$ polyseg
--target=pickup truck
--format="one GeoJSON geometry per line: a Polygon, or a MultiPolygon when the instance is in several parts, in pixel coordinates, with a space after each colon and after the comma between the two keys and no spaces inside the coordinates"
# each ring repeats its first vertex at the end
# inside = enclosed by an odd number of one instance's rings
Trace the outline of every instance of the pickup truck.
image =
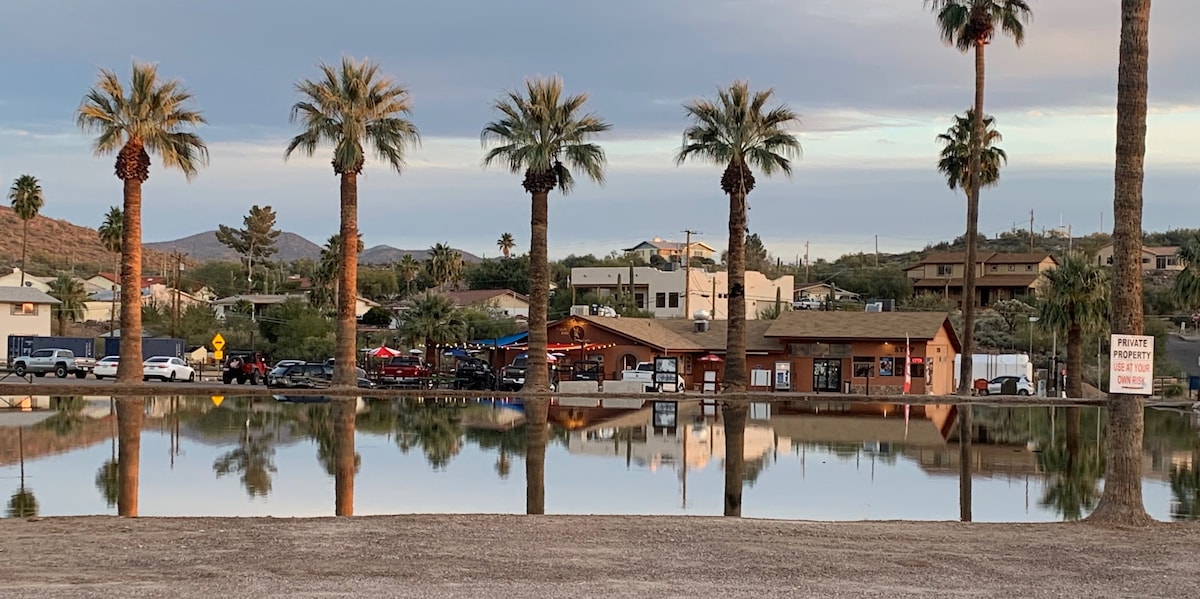
{"type": "Polygon", "coordinates": [[[792,308],[795,310],[822,310],[824,307],[824,300],[812,297],[804,297],[799,300],[792,302],[792,308]]]}
{"type": "Polygon", "coordinates": [[[29,373],[42,378],[46,373],[53,372],[57,378],[64,378],[72,372],[79,379],[85,378],[93,369],[95,365],[95,360],[91,358],[76,357],[71,350],[63,349],[39,349],[26,356],[19,356],[13,360],[12,369],[19,376],[24,376],[29,373]]]}
{"type": "MultiPolygon", "coordinates": [[[[524,386],[528,364],[528,353],[521,353],[516,356],[511,363],[503,369],[501,378],[498,384],[498,391],[520,391],[524,386]]],[[[557,389],[557,382],[558,368],[555,360],[550,358],[547,365],[549,369],[548,374],[552,390],[557,389]]]]}
{"type": "Polygon", "coordinates": [[[432,368],[423,362],[419,356],[398,356],[392,358],[380,368],[379,382],[384,385],[407,386],[417,387],[428,386],[431,382],[432,368]]]}
{"type": "MultiPolygon", "coordinates": [[[[643,381],[646,385],[646,390],[652,392],[661,391],[662,385],[654,383],[654,364],[651,362],[639,362],[635,369],[622,371],[621,381],[643,381]]],[[[685,381],[681,375],[676,374],[676,379],[677,391],[682,392],[686,389],[685,381]]]]}

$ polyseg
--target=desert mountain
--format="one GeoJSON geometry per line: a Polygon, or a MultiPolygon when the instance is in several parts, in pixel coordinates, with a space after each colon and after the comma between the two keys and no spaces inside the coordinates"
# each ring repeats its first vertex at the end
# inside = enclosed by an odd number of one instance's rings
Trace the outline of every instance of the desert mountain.
{"type": "MultiPolygon", "coordinates": [[[[168,241],[145,243],[144,247],[166,252],[178,251],[187,255],[190,259],[200,262],[217,260],[238,261],[239,257],[235,252],[217,240],[215,229],[179,239],[168,241]]],[[[271,257],[272,260],[292,261],[303,259],[319,259],[321,247],[299,235],[283,231],[276,242],[277,254],[271,257]]]]}
{"type": "MultiPolygon", "coordinates": [[[[77,268],[82,272],[88,270],[113,271],[116,256],[105,250],[99,239],[96,229],[73,224],[64,220],[38,216],[29,222],[27,261],[29,272],[40,275],[52,275],[57,271],[70,271],[77,268]]],[[[23,223],[8,206],[0,206],[0,231],[5,232],[0,237],[0,267],[15,267],[20,265],[23,223]]],[[[147,250],[144,254],[144,273],[148,275],[157,273],[166,260],[166,255],[147,246],[147,250]]],[[[102,215],[98,210],[96,217],[99,221],[102,215]]]]}

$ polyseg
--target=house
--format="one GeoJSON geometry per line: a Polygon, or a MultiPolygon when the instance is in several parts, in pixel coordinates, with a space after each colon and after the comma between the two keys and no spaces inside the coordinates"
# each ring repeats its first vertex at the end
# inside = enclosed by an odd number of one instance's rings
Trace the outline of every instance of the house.
{"type": "Polygon", "coordinates": [[[490,310],[507,317],[529,318],[529,300],[527,296],[508,289],[487,289],[485,290],[474,290],[454,291],[446,294],[457,307],[474,307],[490,310]]]}
{"type": "MultiPolygon", "coordinates": [[[[1142,270],[1182,271],[1186,267],[1178,258],[1179,246],[1142,246],[1141,257],[1142,270]]],[[[1113,261],[1114,244],[1110,243],[1098,249],[1096,255],[1097,264],[1101,266],[1111,266],[1113,261]]]]}
{"type": "MultiPolygon", "coordinates": [[[[925,312],[891,312],[797,311],[784,313],[777,319],[747,321],[747,364],[753,388],[812,393],[859,393],[900,394],[903,388],[906,347],[910,353],[911,394],[949,394],[953,392],[953,363],[961,346],[946,313],[925,312]]],[[[697,321],[671,319],[612,318],[592,316],[572,316],[547,325],[550,350],[562,353],[566,361],[593,360],[602,363],[605,379],[619,379],[622,371],[659,356],[680,357],[679,370],[689,389],[699,389],[707,371],[715,371],[718,381],[723,375],[723,357],[726,345],[727,321],[697,321]]],[[[520,351],[525,346],[508,346],[509,351],[520,351]]]]}
{"type": "MultiPolygon", "coordinates": [[[[50,291],[49,283],[55,279],[52,277],[39,277],[25,272],[24,279],[26,286],[40,291],[44,293],[50,291]]],[[[12,267],[11,272],[0,275],[0,287],[17,287],[21,286],[22,273],[21,269],[17,267],[12,267]]]]}
{"type": "MultiPolygon", "coordinates": [[[[307,304],[309,299],[307,294],[240,294],[215,300],[211,302],[217,317],[223,319],[232,307],[243,301],[253,306],[253,317],[258,317],[268,308],[272,306],[282,304],[289,300],[299,300],[307,304]]],[[[355,310],[356,317],[361,318],[368,310],[381,305],[377,302],[358,295],[355,310]]]]}
{"type": "MultiPolygon", "coordinates": [[[[664,271],[653,267],[578,267],[571,270],[570,285],[573,293],[577,296],[591,293],[603,299],[618,294],[628,294],[631,286],[635,305],[638,309],[651,311],[656,318],[688,318],[698,310],[707,310],[715,321],[728,318],[728,301],[726,296],[728,277],[726,272],[707,272],[698,268],[670,268],[664,271]]],[[[747,319],[755,319],[762,312],[773,307],[778,296],[786,306],[794,292],[794,276],[786,275],[773,280],[756,271],[747,271],[745,275],[747,319]]]]}
{"type": "Polygon", "coordinates": [[[849,291],[830,283],[817,283],[798,287],[794,290],[793,301],[798,301],[806,299],[812,299],[825,300],[832,296],[835,301],[859,301],[861,298],[860,294],[849,291]]]}
{"type": "Polygon", "coordinates": [[[688,262],[681,258],[686,254],[694,258],[701,258],[711,260],[716,251],[713,247],[703,242],[696,241],[692,242],[689,251],[685,251],[686,243],[665,241],[657,236],[649,241],[644,241],[633,247],[625,249],[626,253],[634,254],[649,264],[653,256],[657,256],[669,262],[688,262]]]}
{"type": "Polygon", "coordinates": [[[119,279],[119,275],[109,272],[101,272],[94,276],[83,280],[85,291],[89,294],[95,293],[101,291],[115,291],[119,293],[121,286],[119,279]]]}
{"type": "Polygon", "coordinates": [[[0,360],[7,362],[8,340],[9,335],[30,335],[47,336],[51,335],[52,307],[62,302],[33,287],[21,287],[15,286],[0,286],[0,336],[4,341],[0,343],[0,360]]]}
{"type": "MultiPolygon", "coordinates": [[[[1044,281],[1042,273],[1057,266],[1057,262],[1050,253],[1013,253],[979,252],[975,266],[976,284],[974,303],[985,308],[1000,300],[1012,299],[1019,296],[1036,294],[1044,281]]],[[[933,253],[906,271],[916,293],[934,293],[956,302],[962,306],[965,253],[933,253]]]]}

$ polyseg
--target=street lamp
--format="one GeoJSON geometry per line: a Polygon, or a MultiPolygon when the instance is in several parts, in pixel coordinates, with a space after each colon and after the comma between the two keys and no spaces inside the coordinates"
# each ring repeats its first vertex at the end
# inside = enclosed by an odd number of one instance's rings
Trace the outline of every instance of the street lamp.
{"type": "Polygon", "coordinates": [[[1028,320],[1030,324],[1029,329],[1030,335],[1029,350],[1029,354],[1030,360],[1032,360],[1033,346],[1033,323],[1040,321],[1038,316],[1029,316],[1028,320]]]}

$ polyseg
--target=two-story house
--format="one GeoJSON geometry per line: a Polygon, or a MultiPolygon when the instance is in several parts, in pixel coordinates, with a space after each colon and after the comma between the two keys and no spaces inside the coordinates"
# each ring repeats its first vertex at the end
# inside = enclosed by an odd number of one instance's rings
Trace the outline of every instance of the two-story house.
{"type": "Polygon", "coordinates": [[[47,336],[51,335],[52,308],[61,302],[34,287],[0,286],[0,338],[5,339],[0,344],[0,364],[7,359],[8,335],[28,335],[47,336]]]}
{"type": "Polygon", "coordinates": [[[666,241],[658,237],[654,237],[651,241],[644,241],[634,247],[625,249],[626,253],[634,254],[649,264],[653,256],[657,256],[669,262],[676,262],[687,263],[682,257],[686,254],[693,258],[711,259],[717,250],[703,242],[692,241],[689,248],[685,248],[686,243],[666,241]]]}
{"type": "MultiPolygon", "coordinates": [[[[672,268],[664,271],[651,267],[578,267],[571,270],[570,285],[575,295],[594,294],[602,298],[620,293],[629,293],[631,287],[636,308],[652,312],[656,318],[684,318],[699,310],[707,310],[715,321],[728,319],[728,279],[726,271],[709,273],[697,268],[672,268]]],[[[788,307],[793,293],[794,277],[788,274],[772,280],[758,271],[745,271],[745,297],[747,318],[754,319],[760,313],[773,308],[777,297],[788,307]]]]}
{"type": "MultiPolygon", "coordinates": [[[[1142,246],[1141,259],[1142,270],[1180,271],[1186,267],[1178,258],[1179,246],[1142,246]]],[[[1097,264],[1101,266],[1111,266],[1113,262],[1114,245],[1110,243],[1098,249],[1096,255],[1097,264]]]]}
{"type": "MultiPolygon", "coordinates": [[[[979,252],[975,266],[976,284],[974,304],[986,307],[1000,300],[1012,299],[1018,296],[1035,294],[1043,283],[1042,273],[1057,266],[1057,262],[1050,253],[1013,253],[979,252]]],[[[962,305],[965,253],[933,253],[906,271],[916,293],[933,293],[941,295],[962,305]]]]}

